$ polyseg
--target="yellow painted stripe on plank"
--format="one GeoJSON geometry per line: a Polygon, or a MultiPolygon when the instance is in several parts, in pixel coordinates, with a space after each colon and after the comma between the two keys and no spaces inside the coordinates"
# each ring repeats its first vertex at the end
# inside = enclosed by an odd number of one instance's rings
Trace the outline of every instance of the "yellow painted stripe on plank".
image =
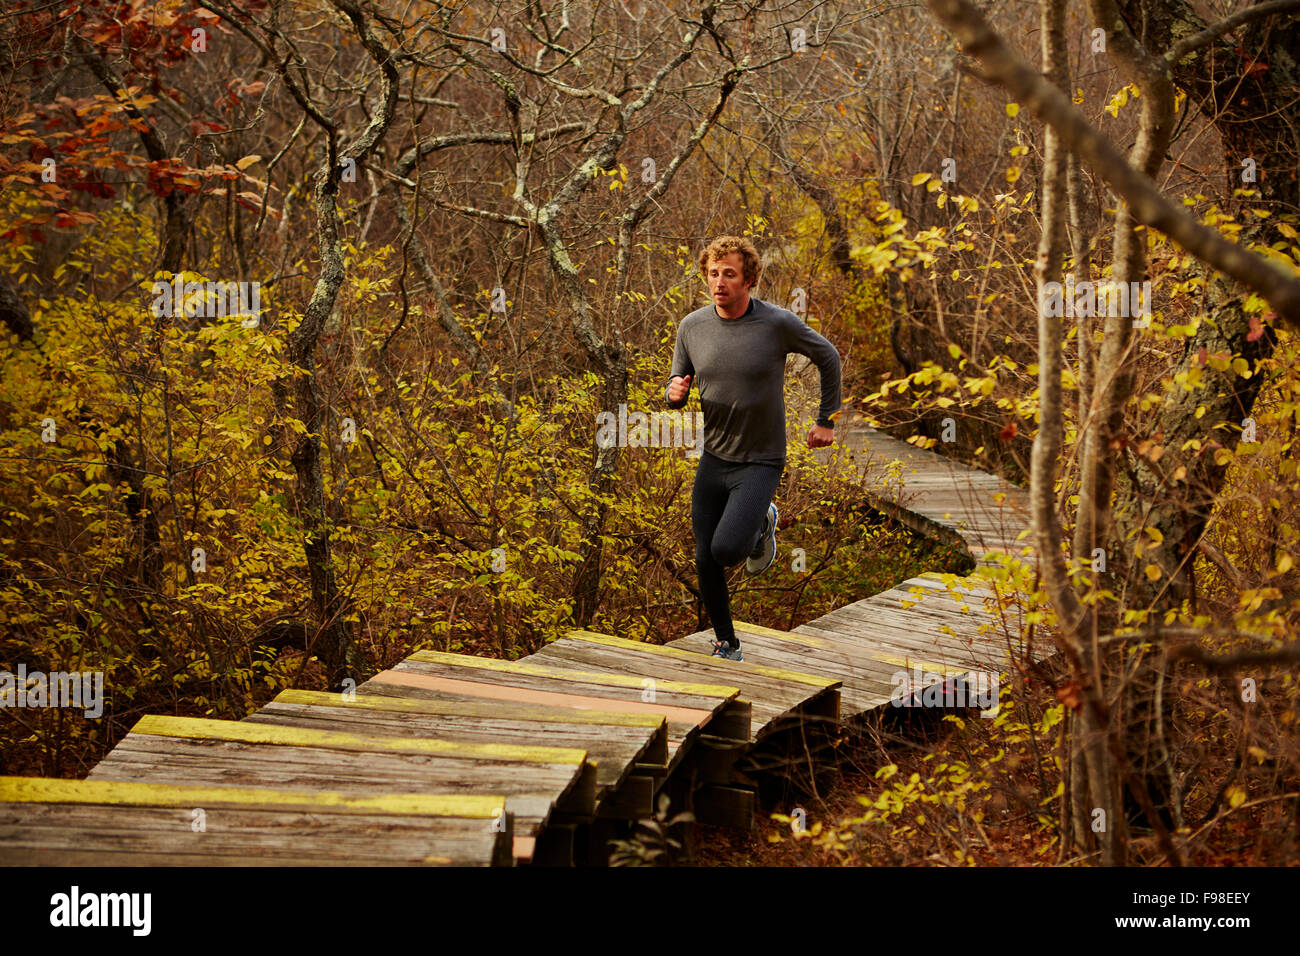
{"type": "Polygon", "coordinates": [[[255,723],[196,718],[146,715],[132,729],[132,733],[180,738],[201,739],[248,743],[349,750],[353,751],[435,755],[471,759],[488,759],[525,762],[580,765],[588,760],[586,751],[574,748],[554,748],[528,745],[476,744],[425,738],[388,737],[255,723]]]}
{"type": "MultiPolygon", "coordinates": [[[[344,699],[340,693],[289,689],[278,694],[273,702],[301,705],[335,707],[432,715],[469,715],[477,708],[455,701],[440,702],[416,698],[393,697],[375,694],[359,694],[352,700],[344,699]]],[[[546,723],[565,723],[626,726],[656,728],[664,724],[664,718],[651,714],[629,713],[600,711],[587,711],[580,715],[561,713],[554,714],[540,713],[521,718],[546,723]]]]}
{"type": "MultiPolygon", "coordinates": [[[[514,662],[425,650],[414,653],[407,660],[412,660],[502,672],[642,689],[644,678],[632,676],[543,667],[519,661],[514,662]]],[[[739,693],[738,688],[722,685],[698,684],[656,679],[656,690],[701,696],[731,699],[739,693]]]]}
{"type": "MultiPolygon", "coordinates": [[[[674,647],[650,644],[582,630],[569,630],[565,635],[571,638],[621,649],[641,651],[660,656],[689,661],[694,664],[728,667],[741,663],[713,659],[694,652],[674,647]]],[[[822,688],[840,685],[840,681],[809,674],[762,665],[743,663],[748,672],[822,688]]]]}
{"type": "Polygon", "coordinates": [[[464,795],[386,794],[362,797],[333,792],[175,785],[99,780],[73,780],[57,778],[0,777],[0,803],[88,804],[117,806],[194,807],[238,806],[253,809],[285,809],[304,807],[323,812],[364,813],[493,819],[505,812],[504,796],[464,795]]]}
{"type": "Polygon", "coordinates": [[[882,662],[908,668],[914,667],[948,676],[965,674],[971,671],[972,667],[968,666],[962,667],[927,661],[916,658],[905,658],[873,653],[872,658],[882,662]]]}
{"type": "Polygon", "coordinates": [[[703,725],[714,714],[712,709],[692,708],[640,701],[623,700],[584,693],[570,694],[488,682],[461,680],[448,677],[422,674],[411,671],[385,671],[373,678],[379,682],[417,689],[442,691],[473,696],[484,700],[493,699],[516,703],[520,702],[563,707],[583,712],[600,709],[611,710],[615,707],[624,708],[627,713],[653,714],[671,721],[681,720],[694,725],[703,725]]]}
{"type": "Polygon", "coordinates": [[[767,636],[789,642],[817,648],[824,648],[830,646],[830,642],[817,638],[802,634],[774,629],[739,621],[733,621],[733,626],[735,630],[763,636],[767,636]]]}

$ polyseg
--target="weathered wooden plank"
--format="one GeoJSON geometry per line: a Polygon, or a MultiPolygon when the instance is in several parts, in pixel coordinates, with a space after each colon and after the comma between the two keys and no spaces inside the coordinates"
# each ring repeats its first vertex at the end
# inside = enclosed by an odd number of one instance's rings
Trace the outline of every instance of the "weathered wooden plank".
{"type": "MultiPolygon", "coordinates": [[[[374,679],[365,685],[368,694],[389,694],[420,699],[430,698],[463,697],[442,688],[443,679],[426,677],[407,673],[397,677],[402,683],[377,683],[374,679]],[[409,686],[430,680],[434,686],[409,686]]],[[[664,769],[669,771],[678,766],[688,748],[688,742],[699,729],[698,722],[675,721],[670,713],[666,719],[667,731],[666,742],[668,761],[664,769]]],[[[748,733],[750,712],[748,702],[734,699],[727,701],[708,724],[715,732],[748,733]]],[[[608,702],[578,697],[575,711],[582,714],[588,706],[609,706],[608,702]]],[[[467,687],[494,690],[494,685],[467,683],[467,687]]],[[[477,698],[468,695],[466,699],[493,701],[495,697],[477,698]]],[[[506,693],[513,693],[512,689],[506,688],[506,693]]]]}
{"type": "MultiPolygon", "coordinates": [[[[1001,638],[995,627],[989,627],[981,630],[979,625],[986,622],[973,618],[957,622],[956,626],[928,620],[921,615],[872,604],[859,602],[830,611],[819,620],[833,618],[846,623],[845,633],[875,633],[878,629],[890,633],[897,639],[925,640],[941,646],[964,647],[995,643],[1001,638]],[[858,622],[855,627],[847,627],[852,622],[858,622]]],[[[797,633],[809,633],[801,626],[794,629],[797,633]]]]}
{"type": "Polygon", "coordinates": [[[114,805],[110,807],[28,804],[0,804],[0,865],[184,865],[183,856],[194,865],[510,865],[510,831],[492,832],[484,821],[363,814],[341,815],[238,807],[205,811],[202,830],[196,831],[191,810],[114,805]]]}
{"type": "Polygon", "coordinates": [[[955,590],[957,593],[974,597],[987,597],[996,595],[999,589],[995,582],[980,577],[960,575],[936,571],[930,571],[921,573],[903,582],[901,586],[915,586],[937,591],[948,591],[955,590]]]}
{"type": "Polygon", "coordinates": [[[654,794],[657,788],[654,776],[632,775],[625,780],[620,787],[599,802],[596,814],[598,818],[637,819],[653,815],[654,811],[654,794]]]}
{"type": "MultiPolygon", "coordinates": [[[[838,683],[818,688],[804,682],[790,682],[745,670],[749,665],[739,662],[727,662],[733,665],[734,680],[752,706],[751,737],[755,740],[770,721],[797,708],[808,706],[823,696],[838,698],[838,683]]],[[[645,667],[660,677],[670,678],[690,671],[700,662],[711,662],[709,658],[683,651],[675,658],[657,657],[643,665],[638,661],[633,650],[624,650],[587,642],[579,643],[562,637],[539,652],[559,660],[578,660],[588,669],[606,668],[615,673],[625,672],[630,668],[645,667]]]]}
{"type": "Polygon", "coordinates": [[[648,762],[656,756],[667,765],[667,740],[665,720],[647,715],[631,715],[642,721],[641,727],[616,724],[581,724],[567,721],[546,723],[498,718],[395,712],[370,708],[359,710],[338,701],[337,695],[322,694],[313,699],[327,698],[328,704],[293,702],[301,697],[281,695],[245,721],[310,728],[400,736],[427,737],[468,742],[489,742],[584,749],[600,766],[598,778],[601,789],[617,785],[636,761],[648,762]],[[647,725],[646,719],[658,722],[647,725]]]}
{"type": "MultiPolygon", "coordinates": [[[[606,709],[613,706],[627,705],[630,711],[656,715],[666,720],[670,763],[675,759],[675,747],[695,733],[699,727],[714,720],[714,712],[677,707],[661,702],[629,701],[625,702],[603,697],[593,697],[467,681],[462,681],[410,671],[394,671],[382,672],[363,686],[368,693],[403,694],[420,696],[450,693],[479,694],[485,699],[522,700],[541,706],[565,707],[578,712],[606,709]]],[[[725,716],[736,702],[734,698],[721,704],[720,712],[725,716]]],[[[425,666],[416,662],[415,667],[425,666]]]]}
{"type": "Polygon", "coordinates": [[[978,618],[983,623],[995,620],[989,608],[984,605],[983,601],[957,602],[944,592],[925,592],[918,594],[906,589],[899,588],[884,592],[867,599],[871,606],[906,611],[911,615],[934,618],[943,623],[964,622],[978,618]]]}
{"type": "Polygon", "coordinates": [[[694,816],[698,822],[707,824],[734,827],[747,830],[752,829],[757,806],[756,795],[752,789],[721,785],[706,785],[696,792],[692,799],[694,816]]]}
{"type": "MultiPolygon", "coordinates": [[[[561,747],[586,746],[588,757],[601,765],[602,775],[611,774],[602,785],[616,784],[629,764],[644,752],[648,742],[645,733],[634,737],[618,735],[611,728],[605,728],[605,737],[598,736],[599,731],[586,735],[571,733],[549,735],[534,728],[513,728],[502,721],[493,726],[480,728],[438,729],[440,740],[495,741],[537,746],[548,737],[552,745],[561,747]]],[[[353,731],[357,729],[393,736],[423,737],[422,728],[409,722],[398,724],[356,720],[354,714],[345,719],[318,713],[311,708],[286,708],[276,704],[246,718],[249,722],[308,729],[353,731]]]]}
{"type": "MultiPolygon", "coordinates": [[[[700,663],[695,656],[664,645],[655,645],[588,631],[572,630],[565,634],[571,640],[597,644],[616,649],[637,652],[679,661],[685,660],[696,666],[700,663]]],[[[752,665],[745,670],[749,675],[767,677],[791,683],[800,683],[822,689],[832,687],[836,682],[819,676],[781,669],[752,665]]],[[[710,667],[731,674],[735,662],[711,658],[703,662],[710,667]]]]}
{"type": "Polygon", "coordinates": [[[96,780],[79,781],[43,778],[0,778],[0,865],[142,865],[150,863],[232,865],[346,864],[356,861],[374,864],[415,865],[438,863],[461,865],[508,864],[513,825],[504,797],[386,793],[359,797],[338,792],[159,785],[96,780]]]}
{"type": "MultiPolygon", "coordinates": [[[[478,678],[500,684],[506,677],[515,678],[535,677],[553,681],[568,681],[574,684],[593,684],[602,691],[600,696],[613,697],[612,688],[619,688],[635,699],[645,687],[639,680],[633,677],[611,679],[610,675],[587,673],[569,668],[557,668],[537,660],[535,655],[511,662],[463,655],[429,651],[420,651],[410,656],[403,664],[443,665],[450,667],[492,672],[492,677],[478,678]]],[[[696,681],[662,681],[657,691],[662,695],[670,694],[679,697],[699,698],[695,703],[674,702],[698,709],[711,709],[710,703],[718,698],[729,699],[735,696],[735,688],[727,684],[709,684],[696,681]]],[[[530,686],[525,680],[519,686],[530,686]]]]}
{"type": "Polygon", "coordinates": [[[499,795],[406,793],[385,793],[361,797],[329,791],[300,791],[264,788],[205,787],[54,778],[0,776],[0,803],[22,803],[145,806],[170,808],[219,807],[252,807],[265,810],[278,809],[340,814],[359,813],[494,820],[504,812],[504,797],[499,795]]]}
{"type": "Polygon", "coordinates": [[[567,635],[545,646],[545,654],[576,660],[589,660],[594,666],[635,670],[649,674],[653,680],[695,671],[700,668],[725,668],[733,681],[752,703],[811,698],[815,692],[834,688],[837,682],[817,675],[799,673],[797,680],[789,676],[797,672],[699,655],[677,648],[606,637],[567,635]]]}
{"type": "Polygon", "coordinates": [[[395,684],[420,685],[420,692],[452,693],[575,708],[618,708],[633,712],[656,713],[667,717],[669,734],[687,739],[695,726],[726,721],[729,727],[714,731],[722,735],[735,733],[735,721],[743,716],[734,704],[738,691],[734,687],[662,680],[649,685],[646,679],[619,674],[581,672],[532,657],[515,662],[495,661],[431,652],[419,652],[391,671],[384,672],[361,687],[369,693],[393,693],[395,684]]]}
{"type": "Polygon", "coordinates": [[[380,752],[517,762],[582,765],[587,759],[586,752],[581,749],[469,743],[436,739],[414,739],[254,724],[244,721],[231,721],[156,715],[146,715],[131,729],[131,734],[202,740],[355,751],[367,753],[380,752]]]}
{"type": "Polygon", "coordinates": [[[574,862],[574,847],[576,826],[572,824],[559,823],[547,827],[537,839],[535,848],[528,861],[537,866],[558,867],[571,867],[574,862]]]}
{"type": "MultiPolygon", "coordinates": [[[[802,644],[813,649],[808,652],[809,657],[832,659],[838,654],[844,655],[846,665],[859,668],[866,673],[877,672],[887,679],[893,668],[884,665],[880,655],[890,656],[891,650],[913,649],[941,659],[954,654],[964,658],[972,652],[964,642],[949,643],[927,638],[913,639],[909,631],[898,634],[879,624],[848,620],[845,616],[835,617],[833,612],[796,629],[790,639],[778,639],[783,645],[802,644]]],[[[749,646],[754,642],[742,637],[742,644],[749,646]]]]}
{"type": "Polygon", "coordinates": [[[978,545],[991,536],[1003,540],[1012,539],[1029,524],[1028,499],[1025,491],[998,478],[946,459],[932,451],[915,448],[869,428],[857,426],[846,432],[844,447],[851,449],[849,456],[856,470],[874,471],[873,465],[887,470],[892,460],[902,464],[901,489],[882,488],[872,493],[872,497],[896,500],[904,511],[899,517],[911,526],[918,520],[945,524],[956,529],[969,544],[978,545]]]}
{"type": "Polygon", "coordinates": [[[570,709],[487,703],[480,700],[418,699],[366,694],[345,695],[334,693],[289,689],[276,696],[275,702],[329,706],[333,704],[357,711],[377,711],[435,717],[493,718],[551,724],[604,725],[633,728],[653,728],[662,726],[662,720],[656,715],[617,711],[586,710],[581,713],[573,713],[570,709]]]}
{"type": "Polygon", "coordinates": [[[905,582],[865,599],[877,603],[899,599],[928,608],[942,608],[961,613],[968,613],[972,610],[986,611],[993,594],[981,592],[966,594],[943,588],[931,588],[916,584],[905,582]]]}
{"type": "MultiPolygon", "coordinates": [[[[836,681],[832,687],[819,690],[806,683],[793,683],[762,675],[753,675],[745,671],[747,664],[730,662],[734,667],[735,681],[751,704],[750,740],[755,741],[767,733],[769,726],[783,717],[796,713],[834,718],[838,715],[840,686],[836,681]]],[[[604,667],[616,671],[645,667],[662,676],[672,677],[681,672],[690,672],[696,663],[709,658],[681,650],[671,658],[656,656],[641,664],[635,652],[587,642],[572,642],[567,638],[562,638],[543,649],[539,654],[553,655],[557,659],[581,659],[584,667],[592,669],[604,667]]]]}
{"type": "MultiPolygon", "coordinates": [[[[885,665],[867,655],[872,649],[859,644],[848,643],[815,647],[803,642],[785,640],[764,635],[747,634],[738,630],[747,661],[751,658],[757,663],[786,668],[800,668],[809,673],[835,678],[842,682],[841,695],[851,683],[865,690],[874,683],[887,688],[890,670],[885,665]]],[[[714,638],[712,631],[694,634],[673,642],[673,646],[704,655],[710,654],[714,638]]]]}
{"type": "Polygon", "coordinates": [[[697,780],[704,783],[729,785],[738,782],[735,773],[735,768],[738,760],[751,750],[751,746],[702,734],[691,755],[690,767],[697,780]]]}
{"type": "MultiPolygon", "coordinates": [[[[893,686],[891,679],[897,668],[870,658],[853,656],[840,649],[823,650],[781,641],[761,635],[742,635],[742,642],[747,660],[780,667],[798,668],[806,672],[837,678],[841,681],[840,694],[841,708],[847,713],[855,713],[875,705],[881,700],[888,700],[893,686]]],[[[710,653],[713,638],[711,632],[690,636],[673,642],[673,646],[704,654],[710,653]]]]}
{"type": "Polygon", "coordinates": [[[494,791],[505,795],[507,811],[514,814],[519,832],[514,843],[517,849],[529,845],[518,837],[532,838],[542,830],[553,809],[589,815],[594,812],[597,766],[586,759],[585,751],[558,748],[465,744],[425,739],[389,738],[219,721],[204,722],[203,735],[195,739],[179,736],[186,729],[174,719],[144,723],[146,729],[169,731],[177,735],[131,732],[91,775],[106,779],[244,786],[271,785],[307,789],[325,789],[357,794],[394,791],[439,792],[494,791]]]}
{"type": "Polygon", "coordinates": [[[928,626],[922,621],[915,621],[909,626],[905,620],[869,607],[848,606],[831,612],[796,629],[800,633],[817,633],[823,630],[832,630],[847,635],[859,635],[868,634],[891,646],[938,654],[964,655],[979,654],[1004,656],[1005,652],[994,635],[974,632],[950,634],[928,626]]]}
{"type": "Polygon", "coordinates": [[[507,810],[516,813],[517,819],[542,821],[564,794],[576,788],[587,765],[549,764],[442,757],[414,754],[346,751],[223,741],[160,737],[131,733],[91,771],[91,779],[222,787],[227,786],[338,791],[353,796],[368,796],[378,793],[481,793],[489,789],[505,796],[507,810]]]}
{"type": "MultiPolygon", "coordinates": [[[[15,867],[94,867],[101,866],[124,867],[200,867],[291,866],[314,867],[329,865],[358,866],[405,865],[390,858],[374,859],[359,857],[343,860],[325,857],[283,855],[271,860],[261,860],[241,855],[219,856],[205,853],[185,854],[139,852],[131,847],[114,852],[82,849],[54,850],[40,847],[14,846],[5,856],[5,865],[15,867]]],[[[435,853],[426,858],[423,865],[462,866],[486,865],[435,853]]]]}
{"type": "MultiPolygon", "coordinates": [[[[876,673],[892,685],[899,669],[908,670],[914,667],[920,667],[924,670],[948,674],[973,670],[1002,670],[1004,665],[995,654],[967,651],[955,651],[939,648],[900,644],[882,638],[874,649],[868,651],[875,659],[880,670],[876,673]]],[[[832,634],[835,632],[818,629],[818,633],[832,634]]],[[[860,665],[865,671],[868,665],[860,665]]]]}
{"type": "Polygon", "coordinates": [[[708,724],[708,733],[718,737],[746,741],[751,740],[752,718],[752,702],[738,697],[728,702],[708,724]]]}
{"type": "MultiPolygon", "coordinates": [[[[1006,651],[994,645],[974,643],[968,645],[938,641],[924,637],[910,637],[906,634],[878,626],[872,632],[876,638],[876,648],[872,653],[879,659],[894,662],[900,657],[916,661],[927,661],[947,666],[974,665],[999,665],[1005,660],[1006,651]]],[[[852,628],[860,628],[864,622],[843,616],[828,617],[803,625],[809,633],[832,634],[852,628]]]]}
{"type": "MultiPolygon", "coordinates": [[[[779,631],[736,622],[735,628],[743,647],[761,650],[763,659],[770,655],[778,666],[801,667],[812,673],[846,680],[851,678],[863,681],[877,679],[887,683],[890,669],[871,656],[879,650],[879,643],[868,634],[847,635],[839,632],[832,638],[806,633],[779,631]]],[[[674,641],[671,645],[699,653],[708,653],[714,639],[714,631],[708,630],[674,641]]]]}
{"type": "MultiPolygon", "coordinates": [[[[382,672],[371,679],[375,683],[450,691],[504,700],[519,701],[579,710],[593,710],[615,706],[625,706],[628,712],[661,716],[670,721],[695,726],[712,718],[713,709],[681,707],[661,701],[657,692],[652,700],[621,700],[615,697],[593,696],[597,691],[596,685],[585,681],[585,686],[592,689],[585,693],[570,692],[545,689],[545,679],[531,676],[504,683],[470,681],[440,676],[437,665],[427,669],[419,661],[407,661],[397,669],[382,672]]],[[[560,682],[549,686],[570,687],[568,683],[560,682]]],[[[710,702],[716,706],[722,702],[720,698],[710,702]]],[[[610,688],[610,692],[618,693],[620,688],[610,688]]],[[[369,691],[371,682],[364,685],[369,691]]],[[[733,695],[739,692],[732,688],[733,695]]]]}
{"type": "Polygon", "coordinates": [[[968,661],[974,653],[965,645],[948,645],[925,639],[909,640],[903,635],[897,637],[884,628],[857,625],[852,629],[842,625],[844,620],[825,617],[800,627],[806,628],[801,633],[818,636],[828,644],[827,650],[819,652],[829,657],[836,652],[846,655],[846,665],[856,668],[862,674],[875,674],[887,683],[891,680],[898,657],[909,655],[913,659],[935,660],[941,663],[968,661]]]}
{"type": "Polygon", "coordinates": [[[942,663],[961,663],[1001,657],[1000,649],[993,645],[912,632],[886,625],[868,614],[859,616],[851,612],[841,613],[837,611],[800,626],[800,633],[812,634],[834,642],[842,641],[855,647],[862,656],[873,656],[877,658],[905,656],[942,663]]]}
{"type": "Polygon", "coordinates": [[[330,693],[311,691],[284,691],[271,702],[278,709],[343,716],[347,714],[359,721],[385,727],[408,727],[431,736],[444,736],[432,731],[473,732],[481,728],[490,733],[499,723],[503,734],[510,734],[511,728],[526,728],[551,743],[537,745],[586,749],[577,744],[560,744],[555,741],[589,739],[620,741],[645,741],[646,751],[639,758],[646,761],[666,759],[667,721],[659,714],[612,713],[608,711],[516,706],[498,703],[491,706],[474,705],[470,708],[445,702],[373,695],[357,696],[355,701],[343,702],[330,693]]]}

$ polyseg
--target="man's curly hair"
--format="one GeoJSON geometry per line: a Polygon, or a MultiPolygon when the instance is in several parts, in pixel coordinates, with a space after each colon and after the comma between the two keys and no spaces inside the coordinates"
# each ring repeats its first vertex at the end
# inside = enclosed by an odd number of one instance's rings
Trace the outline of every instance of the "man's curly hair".
{"type": "Polygon", "coordinates": [[[743,276],[746,281],[756,285],[761,268],[758,251],[750,239],[731,235],[724,235],[714,239],[701,251],[698,262],[701,274],[707,280],[709,262],[723,258],[734,252],[739,252],[743,260],[743,276]]]}

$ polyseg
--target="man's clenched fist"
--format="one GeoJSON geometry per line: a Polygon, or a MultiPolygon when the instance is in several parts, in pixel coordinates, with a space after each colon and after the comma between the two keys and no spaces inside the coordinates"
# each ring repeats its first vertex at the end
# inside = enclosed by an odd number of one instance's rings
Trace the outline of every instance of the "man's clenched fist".
{"type": "Polygon", "coordinates": [[[692,376],[688,375],[686,376],[674,376],[669,383],[667,391],[667,395],[670,402],[675,403],[682,401],[688,395],[690,388],[692,376]]]}

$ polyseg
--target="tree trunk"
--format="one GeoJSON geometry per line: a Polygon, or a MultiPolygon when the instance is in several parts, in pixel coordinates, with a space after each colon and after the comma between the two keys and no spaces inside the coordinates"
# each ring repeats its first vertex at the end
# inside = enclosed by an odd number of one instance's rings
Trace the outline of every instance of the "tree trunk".
{"type": "Polygon", "coordinates": [[[0,320],[9,331],[24,342],[30,341],[34,333],[34,328],[27,306],[10,282],[6,273],[0,271],[0,320]]]}

